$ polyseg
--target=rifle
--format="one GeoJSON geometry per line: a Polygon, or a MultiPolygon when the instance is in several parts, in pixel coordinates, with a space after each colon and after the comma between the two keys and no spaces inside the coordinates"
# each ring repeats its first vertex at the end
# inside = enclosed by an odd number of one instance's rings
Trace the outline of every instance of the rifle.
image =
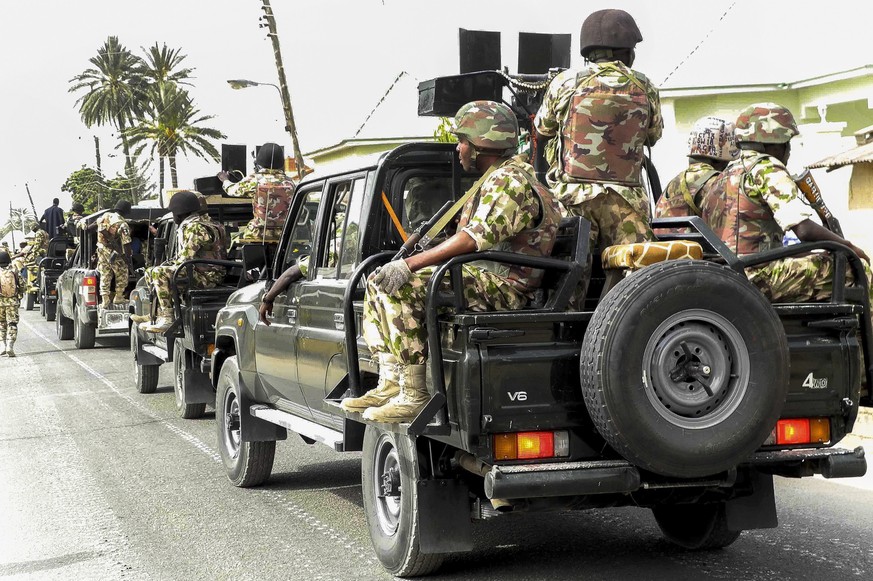
{"type": "Polygon", "coordinates": [[[32,197],[30,192],[28,183],[26,182],[25,184],[26,190],[31,206],[34,215],[34,219],[38,221],[39,219],[32,197]]]}
{"type": "Polygon", "coordinates": [[[834,216],[826,205],[821,195],[821,192],[808,167],[798,176],[792,176],[797,186],[811,206],[816,212],[825,227],[836,234],[842,237],[843,233],[838,219],[834,216]]]}
{"type": "Polygon", "coordinates": [[[400,249],[395,255],[392,260],[396,260],[405,258],[417,252],[424,250],[430,243],[442,230],[446,223],[440,224],[441,219],[450,211],[453,205],[453,201],[449,200],[426,222],[421,224],[414,232],[409,235],[400,249]]]}

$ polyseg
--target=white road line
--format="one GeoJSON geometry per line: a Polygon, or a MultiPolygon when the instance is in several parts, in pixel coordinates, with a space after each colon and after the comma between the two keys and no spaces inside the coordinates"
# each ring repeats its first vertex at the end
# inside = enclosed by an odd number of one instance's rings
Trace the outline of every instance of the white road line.
{"type": "MultiPolygon", "coordinates": [[[[151,418],[207,456],[217,463],[223,463],[220,454],[194,435],[171,423],[154,412],[129,394],[121,391],[113,382],[76,356],[65,350],[59,345],[44,335],[26,320],[21,322],[33,333],[67,357],[139,411],[151,418]]],[[[322,522],[291,500],[284,496],[280,492],[269,490],[256,490],[260,495],[273,499],[282,507],[321,535],[339,544],[343,549],[353,552],[368,564],[375,564],[376,560],[371,553],[365,553],[355,541],[322,522]]],[[[305,556],[298,554],[304,560],[305,556]]],[[[314,568],[316,563],[310,563],[314,568]]]]}

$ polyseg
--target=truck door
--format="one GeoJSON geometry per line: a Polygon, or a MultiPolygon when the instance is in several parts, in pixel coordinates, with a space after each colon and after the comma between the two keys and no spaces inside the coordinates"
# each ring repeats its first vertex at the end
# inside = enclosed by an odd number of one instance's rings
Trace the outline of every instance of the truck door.
{"type": "MultiPolygon", "coordinates": [[[[292,408],[287,410],[302,416],[310,415],[298,381],[296,358],[295,334],[299,315],[298,308],[299,289],[301,282],[291,284],[287,291],[278,295],[274,302],[270,327],[259,322],[255,327],[256,363],[265,390],[271,402],[281,408],[292,408]]],[[[290,228],[286,227],[283,239],[284,249],[281,262],[274,271],[277,276],[311,254],[313,237],[322,195],[322,183],[312,189],[298,194],[299,203],[292,209],[290,228]]]]}
{"type": "Polygon", "coordinates": [[[348,279],[359,259],[361,211],[367,179],[365,173],[354,176],[344,176],[327,184],[324,215],[318,230],[317,247],[313,252],[312,269],[309,276],[299,284],[298,292],[298,324],[296,334],[297,372],[303,393],[315,419],[325,424],[337,418],[322,409],[322,399],[345,375],[343,301],[348,279]]]}

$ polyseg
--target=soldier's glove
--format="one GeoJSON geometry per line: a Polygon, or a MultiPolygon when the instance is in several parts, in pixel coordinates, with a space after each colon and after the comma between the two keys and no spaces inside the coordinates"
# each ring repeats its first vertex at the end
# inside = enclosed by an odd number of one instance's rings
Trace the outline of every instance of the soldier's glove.
{"type": "Polygon", "coordinates": [[[373,277],[373,281],[378,289],[387,294],[395,294],[401,287],[412,279],[413,275],[405,260],[399,259],[388,263],[375,271],[373,277]]]}

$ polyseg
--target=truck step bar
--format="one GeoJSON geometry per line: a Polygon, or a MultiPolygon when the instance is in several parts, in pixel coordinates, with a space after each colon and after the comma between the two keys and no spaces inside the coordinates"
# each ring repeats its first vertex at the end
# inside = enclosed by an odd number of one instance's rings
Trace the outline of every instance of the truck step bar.
{"type": "Polygon", "coordinates": [[[344,451],[343,438],[342,432],[328,428],[286,412],[265,406],[261,404],[255,404],[250,407],[250,412],[252,416],[280,426],[300,435],[322,443],[332,448],[336,451],[344,451]]]}

